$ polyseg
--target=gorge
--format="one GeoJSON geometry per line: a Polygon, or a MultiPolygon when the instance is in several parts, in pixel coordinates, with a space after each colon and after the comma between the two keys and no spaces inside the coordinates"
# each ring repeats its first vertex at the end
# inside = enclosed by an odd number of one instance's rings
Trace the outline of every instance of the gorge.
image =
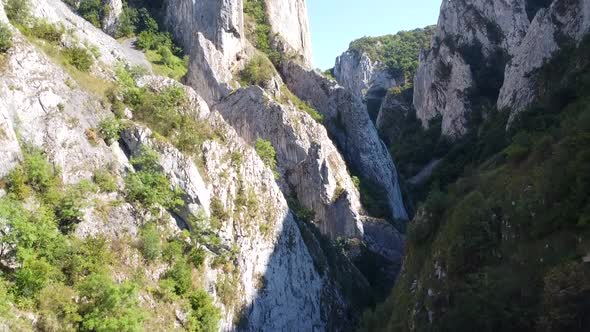
{"type": "Polygon", "coordinates": [[[590,0],[442,0],[438,24],[385,36],[356,39],[328,71],[314,70],[306,0],[1,0],[0,9],[0,331],[587,331],[590,327],[590,60],[589,56],[590,0]]]}

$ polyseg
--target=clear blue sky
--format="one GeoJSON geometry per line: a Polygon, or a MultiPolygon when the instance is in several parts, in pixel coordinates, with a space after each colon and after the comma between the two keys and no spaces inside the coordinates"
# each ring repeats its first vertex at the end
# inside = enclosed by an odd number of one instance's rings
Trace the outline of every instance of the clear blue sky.
{"type": "Polygon", "coordinates": [[[401,30],[409,30],[437,23],[441,0],[307,0],[308,12],[310,20],[313,52],[314,58],[314,67],[325,69],[333,67],[335,58],[347,49],[350,42],[355,39],[365,36],[377,36],[396,33],[401,30]]]}

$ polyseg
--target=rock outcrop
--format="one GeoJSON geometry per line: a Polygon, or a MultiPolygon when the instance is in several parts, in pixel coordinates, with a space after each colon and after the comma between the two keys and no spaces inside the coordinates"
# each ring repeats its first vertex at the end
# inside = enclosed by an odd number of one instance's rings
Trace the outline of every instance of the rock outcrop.
{"type": "Polygon", "coordinates": [[[307,11],[306,0],[265,0],[266,8],[272,33],[278,35],[281,42],[285,43],[285,48],[287,52],[293,52],[297,54],[301,57],[302,63],[306,66],[311,67],[312,63],[312,54],[311,39],[307,11]]]}
{"type": "Polygon", "coordinates": [[[184,0],[176,1],[168,0],[164,3],[166,10],[166,24],[176,40],[180,41],[185,51],[189,56],[189,69],[186,80],[208,103],[217,101],[228,94],[231,90],[232,73],[238,70],[243,63],[245,39],[244,33],[243,10],[242,0],[231,0],[222,2],[198,0],[184,0]]]}
{"type": "MultiPolygon", "coordinates": [[[[235,259],[231,261],[232,273],[212,266],[210,257],[206,264],[202,287],[216,298],[216,304],[224,308],[222,330],[234,330],[241,317],[241,328],[248,330],[276,331],[285,330],[324,330],[331,319],[331,307],[347,307],[326,272],[319,273],[284,197],[276,183],[272,170],[267,167],[252,148],[245,143],[217,112],[210,112],[194,91],[188,94],[194,116],[210,124],[223,139],[208,140],[202,146],[203,169],[197,168],[194,156],[185,155],[161,138],[154,139],[147,128],[135,125],[123,132],[123,142],[132,154],[140,145],[150,145],[157,151],[164,173],[173,185],[185,190],[186,211],[179,211],[180,217],[185,218],[201,209],[208,210],[212,200],[217,199],[228,213],[216,232],[222,241],[221,248],[208,251],[212,257],[236,247],[235,259]],[[231,294],[235,302],[231,305],[222,303],[216,285],[228,278],[236,278],[236,294],[231,294]],[[233,163],[231,156],[237,154],[242,155],[240,164],[233,163]],[[331,298],[341,302],[325,302],[326,294],[334,294],[331,298]]],[[[14,31],[13,46],[6,55],[0,80],[0,176],[4,176],[20,161],[22,144],[34,146],[44,151],[50,162],[60,169],[64,184],[74,184],[82,180],[90,180],[96,169],[108,169],[112,171],[120,188],[119,193],[93,194],[88,199],[93,203],[87,207],[75,234],[80,237],[103,235],[113,241],[138,236],[140,228],[149,217],[149,213],[129,203],[124,203],[123,177],[133,169],[125,152],[117,143],[108,146],[96,133],[100,121],[113,115],[103,103],[103,96],[88,91],[62,68],[25,39],[16,29],[10,28],[14,31]],[[98,203],[115,206],[102,214],[98,203]]],[[[101,56],[91,73],[98,84],[114,84],[111,68],[120,61],[130,64],[140,64],[145,61],[140,53],[131,52],[73,13],[59,1],[37,0],[34,6],[35,14],[54,22],[61,22],[77,36],[101,51],[101,56]]],[[[171,221],[166,232],[181,232],[170,213],[162,210],[160,218],[171,221]]],[[[166,86],[169,79],[149,77],[143,84],[166,86]]],[[[314,157],[329,162],[338,156],[336,152],[314,157]]],[[[142,303],[155,303],[155,299],[149,293],[142,293],[142,303]]],[[[349,190],[344,196],[356,195],[349,178],[343,186],[349,190]]],[[[118,282],[130,278],[125,271],[115,271],[118,282]]],[[[130,266],[137,267],[141,259],[136,256],[130,266]]],[[[0,3],[0,21],[7,21],[0,3]]],[[[335,191],[335,175],[328,185],[335,191]]],[[[312,136],[308,142],[312,146],[318,137],[312,136]]],[[[147,277],[157,280],[159,274],[147,277]]]]}
{"type": "Polygon", "coordinates": [[[382,101],[387,92],[390,88],[403,85],[404,83],[403,77],[394,77],[385,65],[378,61],[374,61],[365,53],[360,53],[354,50],[350,50],[337,57],[333,73],[338,83],[348,89],[357,98],[366,102],[369,113],[372,119],[376,119],[382,101]]]}
{"type": "Polygon", "coordinates": [[[108,35],[114,36],[117,30],[117,25],[119,21],[119,18],[123,11],[123,4],[122,0],[103,0],[103,8],[104,15],[102,18],[102,28],[108,35]]]}
{"type": "Polygon", "coordinates": [[[590,30],[590,1],[585,0],[571,1],[555,0],[548,9],[539,10],[533,20],[524,38],[520,44],[513,52],[513,57],[506,67],[504,83],[500,92],[497,105],[500,110],[509,110],[511,119],[517,114],[531,104],[539,95],[539,87],[536,80],[537,71],[563,47],[579,43],[590,30]]]}
{"type": "Polygon", "coordinates": [[[338,237],[362,237],[362,226],[359,215],[360,205],[358,193],[353,184],[345,164],[338,151],[329,138],[325,129],[308,115],[292,105],[276,103],[272,97],[259,87],[238,90],[215,107],[237,131],[244,140],[252,145],[260,138],[271,142],[276,152],[279,171],[287,182],[284,190],[286,195],[296,198],[305,208],[313,211],[320,231],[334,239],[338,237]]]}
{"type": "Polygon", "coordinates": [[[356,173],[365,180],[369,181],[382,188],[386,194],[391,217],[397,219],[407,220],[408,218],[402,199],[396,169],[388,150],[379,137],[375,128],[369,117],[364,104],[343,87],[312,70],[308,70],[290,61],[283,66],[282,71],[287,86],[299,97],[308,102],[324,116],[324,123],[330,136],[335,142],[352,171],[356,173]]]}
{"type": "Polygon", "coordinates": [[[540,7],[531,1],[490,2],[488,1],[443,1],[437,30],[430,49],[421,55],[419,68],[415,78],[414,106],[425,127],[429,120],[440,114],[442,118],[442,133],[455,138],[464,135],[467,130],[467,115],[477,103],[476,98],[484,98],[497,105],[498,109],[511,112],[510,119],[536,99],[539,92],[536,83],[537,71],[561,49],[565,46],[578,43],[589,30],[590,12],[588,1],[581,0],[571,1],[555,0],[540,7]]]}
{"type": "Polygon", "coordinates": [[[467,131],[466,114],[471,111],[472,96],[484,94],[495,100],[501,84],[506,57],[512,56],[525,34],[529,25],[524,0],[510,1],[494,1],[468,0],[453,1],[445,0],[442,5],[437,28],[430,50],[423,52],[420,57],[420,63],[414,82],[414,104],[418,117],[426,128],[430,119],[442,114],[442,131],[444,135],[455,137],[463,135],[467,131]],[[488,77],[482,79],[483,71],[488,77]]]}
{"type": "MultiPolygon", "coordinates": [[[[65,34],[64,38],[68,39],[67,42],[80,47],[86,48],[86,45],[93,45],[100,53],[97,60],[112,67],[122,63],[133,65],[138,65],[150,69],[151,65],[146,59],[142,52],[119,43],[114,39],[72,11],[65,3],[60,0],[30,0],[31,8],[33,16],[46,20],[50,23],[62,24],[67,31],[71,31],[71,34],[65,34]]],[[[94,73],[98,75],[109,75],[108,71],[98,67],[99,72],[94,73]]]]}

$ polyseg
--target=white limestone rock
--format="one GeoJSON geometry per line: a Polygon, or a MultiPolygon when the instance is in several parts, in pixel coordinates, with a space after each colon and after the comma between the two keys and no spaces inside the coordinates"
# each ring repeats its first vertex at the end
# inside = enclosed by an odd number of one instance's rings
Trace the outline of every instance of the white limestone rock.
{"type": "Polygon", "coordinates": [[[349,175],[344,161],[328,137],[326,130],[307,114],[292,105],[283,105],[274,101],[272,97],[258,86],[239,90],[226,98],[215,107],[237,131],[244,140],[253,146],[259,138],[270,141],[275,149],[280,172],[287,182],[284,189],[286,195],[295,195],[303,206],[314,211],[316,220],[322,233],[334,238],[339,236],[350,237],[362,237],[362,225],[359,218],[360,203],[357,191],[349,175]]]}
{"type": "Polygon", "coordinates": [[[392,159],[385,145],[380,139],[374,126],[369,117],[364,104],[347,90],[333,81],[312,70],[308,70],[290,61],[283,66],[282,71],[286,83],[292,92],[302,99],[308,102],[325,117],[324,123],[330,136],[335,142],[350,168],[366,179],[381,187],[387,194],[388,205],[392,218],[406,220],[408,216],[403,203],[397,172],[392,159]]]}
{"type": "Polygon", "coordinates": [[[505,78],[497,103],[498,109],[511,111],[510,121],[514,120],[514,116],[531,104],[538,96],[538,86],[536,82],[537,71],[559,51],[564,44],[566,38],[570,38],[575,43],[579,43],[590,30],[590,1],[586,0],[567,1],[561,0],[555,0],[549,8],[540,10],[534,18],[526,35],[518,47],[514,51],[514,56],[507,66],[505,72],[505,78]]]}
{"type": "Polygon", "coordinates": [[[123,4],[122,0],[103,0],[104,11],[105,15],[102,19],[102,28],[108,35],[114,36],[117,30],[117,26],[119,18],[123,11],[123,4]]]}
{"type": "Polygon", "coordinates": [[[336,62],[333,70],[334,76],[339,83],[346,88],[356,97],[361,100],[365,100],[368,97],[375,97],[376,94],[382,94],[392,87],[404,85],[403,77],[393,77],[385,65],[378,61],[372,61],[366,53],[359,54],[358,52],[350,50],[336,58],[336,62]]]}
{"type": "Polygon", "coordinates": [[[442,4],[438,23],[431,49],[420,55],[420,63],[414,82],[414,104],[418,117],[422,122],[423,126],[427,127],[430,120],[440,114],[443,119],[442,130],[443,134],[452,137],[459,137],[466,133],[466,123],[465,116],[471,109],[468,91],[478,83],[473,81],[473,69],[468,62],[477,61],[473,65],[479,67],[484,66],[489,59],[496,59],[498,53],[504,52],[511,57],[525,34],[529,25],[524,0],[506,1],[460,0],[445,0],[442,4]],[[471,47],[481,51],[481,59],[465,59],[459,50],[466,47],[471,47]]]}
{"type": "Polygon", "coordinates": [[[195,0],[166,0],[165,4],[166,10],[165,20],[168,28],[176,39],[180,41],[190,59],[187,77],[187,83],[191,86],[209,103],[216,102],[230,92],[234,72],[240,69],[243,64],[245,41],[243,18],[243,7],[242,0],[213,1],[195,0]]]}
{"type": "Polygon", "coordinates": [[[308,67],[312,66],[312,53],[311,38],[308,19],[306,0],[265,0],[268,17],[272,32],[278,35],[283,42],[287,45],[287,49],[294,52],[300,56],[302,64],[308,67]]]}

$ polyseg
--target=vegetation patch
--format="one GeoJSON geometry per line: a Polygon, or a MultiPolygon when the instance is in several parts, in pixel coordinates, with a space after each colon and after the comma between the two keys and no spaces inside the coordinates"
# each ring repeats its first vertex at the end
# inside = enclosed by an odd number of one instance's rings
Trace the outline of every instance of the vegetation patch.
{"type": "Polygon", "coordinates": [[[174,209],[184,204],[181,198],[182,192],[179,188],[173,188],[158,163],[158,156],[156,152],[144,146],[143,146],[137,155],[130,160],[136,171],[128,174],[125,178],[125,188],[127,199],[131,202],[135,202],[140,204],[147,209],[152,210],[160,206],[169,209],[174,209]]]}
{"type": "Polygon", "coordinates": [[[243,5],[244,7],[245,25],[246,29],[247,39],[253,43],[256,48],[268,56],[273,65],[277,65],[281,62],[282,56],[280,52],[273,48],[272,43],[272,38],[273,38],[266,8],[266,4],[264,0],[245,0],[243,5]]]}
{"type": "Polygon", "coordinates": [[[275,67],[266,55],[260,54],[256,54],[246,65],[244,69],[239,74],[240,79],[240,83],[242,86],[257,85],[262,87],[266,86],[276,73],[275,67]]]}
{"type": "Polygon", "coordinates": [[[305,112],[311,116],[315,121],[322,124],[324,120],[324,116],[320,113],[307,102],[303,101],[289,90],[285,84],[281,88],[281,97],[283,102],[290,101],[294,105],[300,110],[305,112]]]}
{"type": "Polygon", "coordinates": [[[380,37],[363,37],[350,43],[349,50],[359,53],[365,53],[374,61],[378,61],[386,65],[393,75],[403,76],[406,82],[411,82],[418,66],[418,59],[421,50],[429,48],[431,39],[434,34],[435,26],[429,26],[423,29],[417,29],[410,31],[403,31],[393,35],[388,35],[380,37]]]}
{"type": "Polygon", "coordinates": [[[269,167],[270,167],[274,174],[275,178],[279,177],[276,159],[276,154],[275,150],[270,141],[262,139],[258,139],[255,145],[255,149],[258,154],[264,163],[269,167]]]}
{"type": "Polygon", "coordinates": [[[537,73],[542,89],[538,102],[519,115],[506,133],[507,115],[490,109],[482,120],[471,122],[475,126],[469,137],[454,144],[430,182],[430,193],[409,229],[404,269],[389,299],[365,316],[364,331],[424,329],[447,331],[516,331],[539,330],[573,331],[590,325],[586,314],[590,308],[588,301],[581,301],[580,296],[588,296],[588,265],[581,262],[590,249],[590,223],[589,178],[584,170],[590,168],[590,94],[590,64],[586,55],[590,44],[587,38],[577,47],[566,48],[537,73]],[[428,310],[436,319],[431,322],[428,318],[428,310]],[[573,292],[560,293],[557,289],[569,289],[573,292]]]}
{"type": "Polygon", "coordinates": [[[12,47],[12,33],[8,27],[8,26],[2,23],[0,23],[0,54],[5,53],[12,47]]]}

